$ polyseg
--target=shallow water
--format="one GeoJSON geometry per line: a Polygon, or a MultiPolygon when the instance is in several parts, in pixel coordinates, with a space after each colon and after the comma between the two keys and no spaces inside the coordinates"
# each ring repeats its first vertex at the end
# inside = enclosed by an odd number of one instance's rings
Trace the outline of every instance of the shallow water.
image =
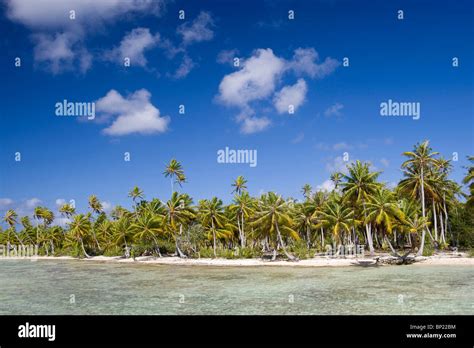
{"type": "Polygon", "coordinates": [[[93,261],[40,260],[33,262],[26,260],[0,260],[0,314],[470,314],[474,314],[474,266],[438,266],[418,265],[379,267],[323,267],[319,268],[287,267],[226,267],[100,263],[93,261]]]}

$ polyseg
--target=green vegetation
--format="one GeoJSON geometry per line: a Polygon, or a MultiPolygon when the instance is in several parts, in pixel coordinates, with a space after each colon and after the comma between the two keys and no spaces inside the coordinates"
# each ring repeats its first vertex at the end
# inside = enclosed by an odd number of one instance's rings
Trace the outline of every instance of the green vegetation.
{"type": "Polygon", "coordinates": [[[183,166],[173,158],[162,173],[171,180],[171,197],[167,202],[156,198],[146,201],[144,192],[138,187],[132,188],[128,195],[132,201],[131,211],[117,205],[110,214],[106,214],[99,199],[94,194],[89,197],[89,213],[78,214],[71,204],[60,206],[59,213],[70,221],[66,228],[53,226],[54,213],[46,207],[36,207],[33,215],[34,225],[27,216],[20,218],[14,210],[8,210],[4,216],[5,230],[0,229],[0,244],[37,244],[42,255],[68,255],[84,257],[122,255],[126,257],[176,255],[183,258],[215,257],[232,258],[268,257],[274,260],[279,257],[295,260],[313,257],[315,253],[324,251],[327,244],[364,244],[371,255],[377,250],[393,251],[409,248],[421,255],[431,255],[435,250],[456,246],[472,250],[474,246],[474,170],[471,165],[463,182],[471,192],[463,195],[461,186],[449,179],[452,164],[430,148],[426,141],[416,145],[412,151],[403,153],[406,158],[402,165],[403,178],[393,190],[378,180],[380,172],[372,171],[369,164],[357,161],[348,165],[346,173],[334,173],[330,176],[336,188],[330,192],[314,191],[307,183],[302,189],[304,200],[300,202],[269,192],[253,198],[247,191],[247,180],[240,175],[232,184],[234,198],[232,204],[226,205],[217,197],[201,200],[195,204],[189,195],[174,191],[174,183],[181,185],[186,182],[183,166]],[[466,204],[460,201],[464,195],[467,199],[466,204]]]}

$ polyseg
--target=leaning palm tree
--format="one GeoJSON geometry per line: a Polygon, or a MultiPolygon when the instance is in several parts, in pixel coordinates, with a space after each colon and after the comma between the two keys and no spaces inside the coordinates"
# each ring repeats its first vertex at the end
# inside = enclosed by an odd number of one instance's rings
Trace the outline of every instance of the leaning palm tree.
{"type": "Polygon", "coordinates": [[[11,209],[6,212],[6,213],[3,220],[8,224],[9,228],[16,238],[20,243],[23,247],[23,243],[18,234],[15,230],[15,227],[17,223],[18,214],[12,209],[11,209]]]}
{"type": "Polygon", "coordinates": [[[94,213],[99,214],[103,212],[103,206],[99,199],[98,199],[96,195],[90,195],[88,199],[88,202],[89,206],[93,212],[94,213]]]}
{"type": "MultiPolygon", "coordinates": [[[[439,153],[434,151],[433,153],[428,141],[426,139],[423,143],[415,145],[414,150],[410,152],[404,152],[403,155],[409,158],[402,164],[402,168],[409,170],[409,178],[415,175],[419,175],[420,185],[420,196],[422,212],[422,217],[426,218],[425,203],[425,175],[436,162],[436,157],[439,153]]],[[[422,233],[421,245],[417,255],[422,255],[425,241],[425,234],[428,229],[427,227],[422,233]]]]}
{"type": "MultiPolygon", "coordinates": [[[[90,195],[88,201],[90,209],[91,207],[92,212],[98,215],[102,214],[103,212],[103,206],[99,199],[94,195],[90,195]]],[[[97,247],[100,252],[102,249],[97,238],[95,231],[95,227],[96,226],[92,225],[92,232],[93,238],[97,247]]]]}
{"type": "Polygon", "coordinates": [[[241,194],[241,193],[247,189],[246,182],[247,184],[247,180],[242,176],[238,176],[232,185],[234,188],[232,192],[231,193],[241,194]]]}
{"type": "Polygon", "coordinates": [[[166,176],[164,177],[169,177],[171,182],[171,192],[173,195],[174,189],[174,182],[179,183],[181,186],[181,183],[185,182],[186,178],[181,163],[174,159],[172,159],[166,167],[164,172],[162,173],[166,176]]]}
{"type": "Polygon", "coordinates": [[[263,194],[259,203],[255,215],[255,219],[252,224],[260,233],[271,241],[273,241],[274,246],[273,253],[273,261],[276,257],[277,250],[281,247],[286,256],[292,261],[296,261],[298,259],[288,252],[287,248],[282,236],[282,233],[297,240],[299,239],[298,233],[291,228],[293,224],[290,214],[291,201],[286,201],[280,196],[270,191],[268,194],[263,194]]]}
{"type": "Polygon", "coordinates": [[[59,212],[64,216],[69,219],[74,215],[76,211],[74,206],[72,204],[66,203],[62,205],[61,205],[59,209],[59,212]]]}
{"type": "Polygon", "coordinates": [[[87,215],[81,214],[77,214],[79,215],[74,216],[73,220],[69,224],[69,232],[72,237],[79,243],[86,258],[91,258],[88,254],[85,249],[84,243],[84,239],[88,238],[92,227],[89,219],[87,215]]]}

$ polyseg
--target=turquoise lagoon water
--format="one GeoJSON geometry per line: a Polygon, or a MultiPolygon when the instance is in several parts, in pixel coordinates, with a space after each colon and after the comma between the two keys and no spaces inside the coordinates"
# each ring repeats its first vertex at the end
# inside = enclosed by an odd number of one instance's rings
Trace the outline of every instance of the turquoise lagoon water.
{"type": "Polygon", "coordinates": [[[40,260],[33,262],[26,260],[0,260],[0,314],[126,314],[257,314],[337,314],[474,314],[474,266],[422,266],[416,265],[361,268],[363,267],[332,267],[314,268],[292,267],[227,267],[127,264],[106,263],[92,261],[40,260]]]}

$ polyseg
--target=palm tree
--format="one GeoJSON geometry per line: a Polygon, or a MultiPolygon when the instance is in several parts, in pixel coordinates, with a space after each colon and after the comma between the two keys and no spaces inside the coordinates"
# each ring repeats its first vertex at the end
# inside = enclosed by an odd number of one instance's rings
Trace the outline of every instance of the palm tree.
{"type": "Polygon", "coordinates": [[[87,216],[83,214],[79,214],[74,216],[73,220],[69,224],[69,232],[74,239],[79,243],[86,258],[91,258],[86,251],[84,245],[84,239],[87,239],[91,230],[92,226],[91,227],[91,222],[87,216]]]}
{"type": "Polygon", "coordinates": [[[209,233],[209,238],[212,234],[213,245],[213,249],[214,257],[217,257],[216,248],[216,242],[218,238],[228,238],[232,233],[231,229],[228,223],[227,218],[224,212],[223,204],[222,200],[221,200],[216,197],[214,197],[210,200],[201,200],[199,203],[199,217],[201,224],[209,233]]]}
{"type": "Polygon", "coordinates": [[[342,181],[343,177],[343,176],[340,172],[336,172],[331,174],[330,179],[334,184],[335,188],[335,190],[337,190],[340,182],[342,181]]]}
{"type": "Polygon", "coordinates": [[[112,231],[115,244],[120,247],[125,246],[125,256],[128,257],[128,253],[129,249],[128,245],[130,244],[133,238],[133,231],[131,227],[131,222],[127,215],[122,215],[118,220],[114,221],[112,227],[112,231]]]}
{"type": "MultiPolygon", "coordinates": [[[[436,156],[440,153],[436,152],[433,152],[429,145],[429,141],[425,140],[423,143],[415,145],[414,150],[410,152],[404,152],[403,155],[409,158],[402,165],[402,169],[406,169],[405,174],[410,178],[414,177],[419,178],[420,184],[420,193],[422,212],[422,217],[426,218],[425,205],[425,175],[430,169],[430,167],[436,164],[436,156]]],[[[429,230],[426,228],[422,233],[422,238],[420,248],[417,255],[422,255],[425,241],[425,232],[429,230]]]]}
{"type": "Polygon", "coordinates": [[[59,212],[67,218],[70,219],[75,213],[76,212],[75,207],[68,203],[64,203],[59,209],[59,212]]]}
{"type": "Polygon", "coordinates": [[[17,223],[18,214],[12,209],[11,209],[6,212],[6,213],[3,220],[8,224],[9,228],[10,231],[14,234],[16,238],[20,243],[23,247],[23,243],[18,234],[16,233],[15,228],[15,227],[17,223]]]}
{"type": "Polygon", "coordinates": [[[474,205],[474,156],[469,156],[468,159],[471,163],[471,166],[466,169],[468,169],[468,173],[466,175],[463,179],[463,184],[468,185],[470,193],[466,203],[469,205],[474,205]]]}
{"type": "Polygon", "coordinates": [[[329,230],[335,238],[335,239],[339,244],[342,241],[341,234],[345,232],[350,234],[351,228],[355,225],[354,212],[350,207],[345,207],[341,204],[335,201],[331,201],[326,204],[325,209],[321,213],[320,224],[329,229],[329,230]]]}
{"type": "Polygon", "coordinates": [[[142,190],[137,186],[136,186],[129,192],[128,197],[131,197],[136,207],[137,204],[136,201],[138,198],[143,199],[144,195],[143,190],[142,190]]]}
{"type": "Polygon", "coordinates": [[[155,248],[159,256],[161,257],[161,254],[158,243],[157,236],[164,233],[164,230],[162,224],[162,219],[159,217],[148,213],[138,217],[138,219],[130,226],[131,232],[135,233],[135,237],[139,240],[145,239],[149,237],[154,241],[155,248]]]}
{"type": "Polygon", "coordinates": [[[407,218],[406,220],[406,224],[408,232],[408,233],[413,234],[417,236],[421,231],[422,235],[424,231],[429,227],[430,223],[427,219],[426,217],[419,217],[416,214],[414,218],[407,218]]]}
{"type": "Polygon", "coordinates": [[[319,226],[321,234],[321,247],[324,248],[325,244],[324,230],[324,226],[320,222],[321,213],[325,206],[327,202],[329,197],[326,191],[318,191],[312,195],[310,200],[306,203],[312,206],[313,213],[311,219],[314,224],[319,226]]]}
{"type": "Polygon", "coordinates": [[[302,192],[305,199],[309,199],[312,193],[312,188],[310,184],[304,184],[301,191],[302,192]]]}
{"type": "Polygon", "coordinates": [[[372,198],[366,205],[366,215],[365,222],[367,223],[371,222],[381,229],[383,233],[383,237],[388,243],[393,252],[396,253],[387,237],[385,232],[391,234],[394,225],[396,221],[404,222],[404,216],[402,211],[398,205],[393,194],[389,191],[383,188],[379,188],[372,198]]]}
{"type": "Polygon", "coordinates": [[[90,195],[88,199],[88,202],[89,206],[93,212],[99,215],[100,214],[103,212],[103,206],[99,199],[98,199],[96,195],[90,195]]]}
{"type": "Polygon", "coordinates": [[[194,212],[191,207],[192,203],[192,199],[188,195],[184,194],[178,194],[177,192],[173,192],[171,199],[167,201],[164,207],[164,215],[167,229],[173,237],[175,241],[176,252],[179,257],[187,257],[181,250],[179,246],[179,241],[183,230],[183,226],[187,225],[194,217],[194,212]]]}
{"type": "MultiPolygon", "coordinates": [[[[355,208],[361,205],[365,221],[365,214],[366,204],[371,198],[373,194],[377,191],[380,185],[376,180],[381,172],[370,172],[369,163],[362,163],[358,160],[349,166],[348,167],[349,174],[342,174],[342,177],[346,180],[342,184],[343,188],[344,200],[350,201],[355,211],[355,208]]],[[[374,254],[374,250],[372,236],[371,226],[370,222],[365,224],[367,240],[371,256],[374,254]]]]}
{"type": "Polygon", "coordinates": [[[314,221],[314,217],[317,207],[313,202],[308,199],[306,202],[298,204],[295,207],[294,218],[296,226],[299,231],[303,231],[306,239],[307,248],[310,249],[312,241],[311,234],[312,230],[316,227],[313,222],[314,221]]]}
{"type": "Polygon", "coordinates": [[[239,195],[235,195],[233,202],[229,207],[230,212],[234,215],[237,225],[239,233],[239,237],[241,245],[241,247],[245,247],[246,243],[245,224],[246,220],[247,222],[252,215],[254,211],[254,202],[250,195],[246,192],[243,192],[239,195]]]}
{"type": "Polygon", "coordinates": [[[128,197],[131,197],[134,203],[135,209],[135,218],[138,218],[138,208],[136,200],[139,199],[143,199],[144,195],[144,192],[137,186],[136,186],[129,192],[128,197]]]}
{"type": "MultiPolygon", "coordinates": [[[[94,195],[90,195],[88,201],[90,209],[91,207],[92,212],[98,215],[102,214],[103,212],[103,206],[99,199],[94,195]]],[[[92,232],[93,238],[96,244],[99,251],[103,250],[102,249],[98,241],[95,231],[95,227],[96,226],[92,225],[92,232]]]]}
{"type": "Polygon", "coordinates": [[[184,174],[184,171],[181,164],[177,160],[173,159],[172,159],[166,167],[165,171],[162,173],[166,176],[164,177],[169,177],[171,182],[171,193],[173,194],[174,190],[173,179],[175,179],[175,182],[180,184],[181,186],[181,183],[185,182],[186,178],[184,174]]]}
{"type": "MultiPolygon", "coordinates": [[[[54,221],[54,215],[52,211],[45,207],[36,207],[34,211],[34,216],[37,221],[37,225],[36,242],[38,245],[42,242],[47,242],[48,240],[46,233],[46,230],[49,225],[54,221]],[[43,220],[42,233],[42,238],[40,238],[39,229],[40,225],[39,224],[39,220],[43,220]]],[[[45,248],[47,254],[49,252],[48,251],[46,247],[45,248]]]]}
{"type": "Polygon", "coordinates": [[[242,176],[238,176],[232,185],[234,188],[232,192],[230,193],[234,193],[234,192],[239,195],[240,194],[247,189],[246,183],[249,182],[242,176]]]}
{"type": "Polygon", "coordinates": [[[270,240],[274,242],[274,248],[273,261],[276,257],[277,250],[281,247],[286,256],[292,261],[296,261],[298,259],[289,253],[286,248],[286,245],[282,237],[282,232],[286,235],[298,240],[299,238],[298,233],[291,228],[293,222],[290,216],[290,212],[289,201],[285,201],[282,197],[272,192],[263,195],[258,203],[257,210],[255,214],[255,218],[253,225],[258,231],[270,240]]]}

